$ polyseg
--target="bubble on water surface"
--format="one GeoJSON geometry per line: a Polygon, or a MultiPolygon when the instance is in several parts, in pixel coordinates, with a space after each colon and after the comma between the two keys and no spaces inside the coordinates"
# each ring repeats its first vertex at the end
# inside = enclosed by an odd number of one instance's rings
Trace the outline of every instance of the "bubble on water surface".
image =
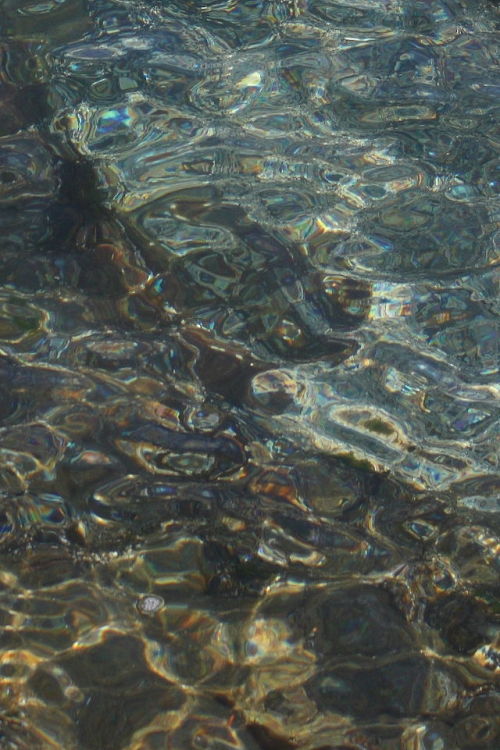
{"type": "Polygon", "coordinates": [[[161,609],[164,607],[165,603],[164,599],[162,597],[155,595],[146,595],[137,601],[136,605],[138,610],[141,614],[150,615],[156,614],[161,609]]]}

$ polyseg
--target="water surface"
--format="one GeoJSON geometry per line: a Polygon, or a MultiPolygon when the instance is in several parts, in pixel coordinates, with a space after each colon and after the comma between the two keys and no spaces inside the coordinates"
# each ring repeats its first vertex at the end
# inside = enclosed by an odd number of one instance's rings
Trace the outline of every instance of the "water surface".
{"type": "Polygon", "coordinates": [[[341,0],[134,2],[127,0],[3,0],[0,27],[0,553],[1,561],[0,746],[9,750],[180,750],[194,748],[262,750],[493,750],[498,747],[498,374],[498,7],[487,0],[341,0]]]}

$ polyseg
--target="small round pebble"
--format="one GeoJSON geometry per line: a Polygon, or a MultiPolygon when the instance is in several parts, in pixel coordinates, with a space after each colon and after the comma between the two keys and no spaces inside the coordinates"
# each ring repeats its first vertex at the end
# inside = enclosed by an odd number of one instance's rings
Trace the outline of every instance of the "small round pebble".
{"type": "Polygon", "coordinates": [[[136,604],[137,608],[142,614],[151,615],[156,613],[163,607],[165,603],[163,598],[157,595],[150,594],[140,598],[136,604]]]}

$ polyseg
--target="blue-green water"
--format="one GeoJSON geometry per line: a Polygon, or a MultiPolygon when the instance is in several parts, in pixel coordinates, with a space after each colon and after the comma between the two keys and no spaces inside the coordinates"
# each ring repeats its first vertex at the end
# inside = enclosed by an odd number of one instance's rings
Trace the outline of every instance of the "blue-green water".
{"type": "Polygon", "coordinates": [[[499,746],[498,523],[498,6],[486,0],[249,0],[134,2],[127,0],[2,0],[0,8],[0,742],[1,750],[293,750],[494,750],[499,746]]]}

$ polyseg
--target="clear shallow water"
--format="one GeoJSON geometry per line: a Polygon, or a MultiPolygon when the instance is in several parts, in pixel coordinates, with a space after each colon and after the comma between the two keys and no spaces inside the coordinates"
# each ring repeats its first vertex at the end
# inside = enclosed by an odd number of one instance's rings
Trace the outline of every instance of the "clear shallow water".
{"type": "Polygon", "coordinates": [[[498,13],[494,3],[469,1],[204,3],[71,2],[41,3],[4,2],[0,26],[0,223],[2,234],[0,293],[0,411],[2,606],[0,693],[2,747],[127,750],[162,748],[371,748],[413,750],[498,747],[498,606],[497,325],[498,161],[498,13]]]}

